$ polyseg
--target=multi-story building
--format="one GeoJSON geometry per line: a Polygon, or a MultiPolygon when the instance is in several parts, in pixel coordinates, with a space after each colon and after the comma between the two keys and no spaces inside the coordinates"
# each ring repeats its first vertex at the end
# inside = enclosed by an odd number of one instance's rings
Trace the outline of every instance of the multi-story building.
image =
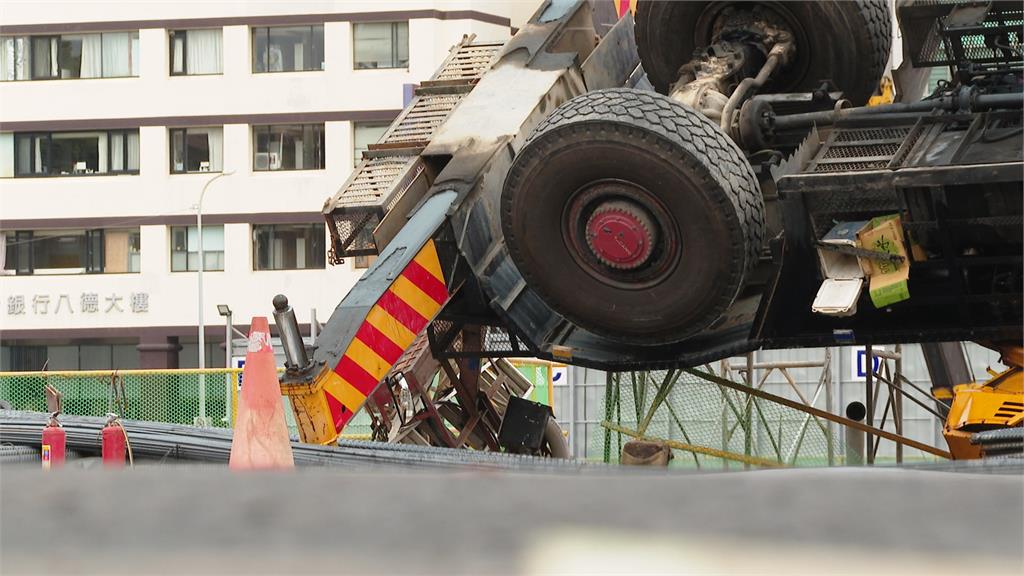
{"type": "Polygon", "coordinates": [[[9,3],[0,8],[0,266],[0,370],[77,369],[191,367],[198,363],[198,267],[204,263],[202,296],[208,366],[224,365],[224,319],[218,316],[218,305],[228,305],[238,326],[254,315],[269,315],[274,294],[287,293],[304,325],[316,309],[322,322],[357,279],[364,262],[326,265],[327,245],[320,207],[344,182],[361,153],[400,111],[414,84],[429,77],[465,33],[483,40],[504,40],[510,36],[510,14],[524,11],[511,2],[429,1],[398,0],[386,2],[247,2],[9,3]],[[201,256],[196,225],[197,205],[204,190],[201,256]]]}

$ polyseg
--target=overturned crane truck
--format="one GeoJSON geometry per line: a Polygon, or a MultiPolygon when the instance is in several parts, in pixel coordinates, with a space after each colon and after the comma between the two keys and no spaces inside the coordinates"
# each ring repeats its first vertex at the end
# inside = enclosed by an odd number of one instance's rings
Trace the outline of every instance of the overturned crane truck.
{"type": "MultiPolygon", "coordinates": [[[[501,418],[514,407],[514,379],[501,357],[532,356],[609,370],[691,366],[759,348],[977,340],[1007,351],[1020,346],[1022,318],[1021,10],[1018,3],[901,2],[897,8],[907,61],[894,75],[897,103],[864,106],[879,85],[891,51],[891,8],[884,0],[804,2],[639,2],[635,22],[627,13],[599,42],[588,2],[550,1],[505,46],[464,40],[430,79],[324,208],[335,263],[348,256],[378,255],[375,263],[337,307],[309,359],[300,345],[290,346],[282,390],[289,396],[305,442],[332,443],[355,412],[368,403],[383,420],[406,411],[396,390],[408,388],[422,398],[422,427],[430,443],[496,448],[507,443],[501,418]],[[949,66],[953,79],[922,99],[924,76],[930,66],[949,66]],[[429,398],[422,392],[436,372],[443,382],[429,398]]],[[[282,335],[299,341],[286,299],[275,300],[282,335]]],[[[961,420],[984,428],[1007,425],[993,413],[966,415],[961,420]]],[[[561,438],[556,426],[543,437],[552,452],[561,438]]],[[[541,442],[520,437],[511,444],[536,451],[541,442]]]]}

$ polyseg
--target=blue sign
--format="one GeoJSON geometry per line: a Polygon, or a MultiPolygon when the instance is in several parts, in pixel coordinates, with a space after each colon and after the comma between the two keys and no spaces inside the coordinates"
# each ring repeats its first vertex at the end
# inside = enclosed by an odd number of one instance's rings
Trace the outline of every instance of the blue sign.
{"type": "MultiPolygon", "coordinates": [[[[862,349],[858,349],[856,355],[856,360],[855,364],[856,368],[856,378],[866,378],[866,350],[862,349]]],[[[881,358],[873,355],[872,358],[872,372],[877,373],[880,366],[881,358]]]]}
{"type": "MultiPolygon", "coordinates": [[[[244,369],[245,364],[246,362],[245,357],[236,357],[232,360],[234,360],[235,368],[244,369]]],[[[243,373],[237,373],[237,390],[240,392],[242,388],[242,383],[243,373]]]]}

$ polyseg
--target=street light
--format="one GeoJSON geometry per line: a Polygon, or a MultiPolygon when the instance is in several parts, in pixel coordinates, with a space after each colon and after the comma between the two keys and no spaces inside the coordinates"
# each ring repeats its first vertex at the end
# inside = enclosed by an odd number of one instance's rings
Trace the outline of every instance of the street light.
{"type": "MultiPolygon", "coordinates": [[[[232,367],[233,348],[232,345],[233,329],[232,324],[232,311],[228,305],[224,304],[218,304],[217,309],[220,316],[224,317],[226,322],[225,359],[225,367],[229,369],[232,367]]],[[[226,372],[225,377],[225,413],[224,422],[230,425],[232,418],[232,376],[230,372],[226,372]]]]}
{"type": "MultiPolygon", "coordinates": [[[[199,366],[200,370],[205,369],[205,346],[203,310],[203,273],[205,266],[205,258],[203,246],[202,207],[203,200],[208,187],[216,180],[222,177],[232,175],[233,171],[219,173],[206,181],[202,189],[196,208],[197,212],[198,258],[197,278],[198,310],[199,366]]],[[[205,396],[205,375],[200,371],[199,380],[199,405],[197,423],[202,426],[208,425],[206,417],[205,396]]]]}

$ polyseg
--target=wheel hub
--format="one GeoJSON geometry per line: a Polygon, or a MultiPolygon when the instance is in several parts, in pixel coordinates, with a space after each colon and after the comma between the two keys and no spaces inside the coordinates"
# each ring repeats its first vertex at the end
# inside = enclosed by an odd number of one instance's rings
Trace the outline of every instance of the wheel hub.
{"type": "Polygon", "coordinates": [[[571,196],[563,213],[562,235],[571,258],[586,272],[603,283],[623,289],[640,290],[660,283],[675,268],[680,256],[679,232],[661,202],[647,190],[633,183],[619,180],[599,180],[583,186],[571,196]]]}
{"type": "Polygon", "coordinates": [[[644,213],[643,209],[626,201],[608,201],[596,208],[586,223],[586,242],[595,257],[602,263],[610,267],[623,270],[630,270],[642,266],[650,257],[653,251],[655,226],[650,216],[644,213]]]}

